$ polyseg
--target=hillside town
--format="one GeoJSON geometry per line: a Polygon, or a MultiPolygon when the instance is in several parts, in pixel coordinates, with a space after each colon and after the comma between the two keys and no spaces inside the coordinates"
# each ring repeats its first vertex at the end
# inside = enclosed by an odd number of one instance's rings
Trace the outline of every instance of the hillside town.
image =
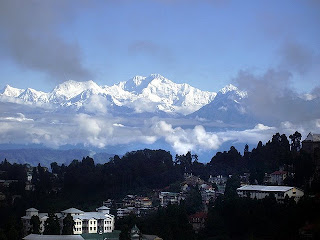
{"type": "MultiPolygon", "coordinates": [[[[312,201],[319,201],[319,194],[318,190],[311,190],[313,186],[317,189],[320,169],[319,149],[320,145],[320,134],[310,134],[302,142],[301,149],[294,150],[297,143],[292,137],[291,150],[295,158],[301,158],[302,154],[308,154],[313,167],[308,178],[304,180],[302,185],[295,180],[300,173],[295,171],[296,167],[287,165],[278,165],[278,170],[263,173],[263,175],[253,178],[251,171],[239,173],[231,172],[239,169],[234,169],[226,175],[224,171],[216,175],[209,174],[206,179],[196,174],[196,166],[204,166],[197,162],[196,156],[191,154],[176,156],[176,162],[183,172],[182,178],[170,181],[161,188],[150,188],[142,194],[132,189],[121,198],[117,197],[104,199],[93,211],[84,211],[71,205],[65,210],[56,208],[55,212],[50,209],[43,209],[43,202],[33,205],[28,204],[29,208],[24,209],[24,215],[20,215],[21,225],[21,235],[24,240],[47,239],[54,239],[58,234],[60,239],[111,239],[166,239],[160,232],[150,232],[146,226],[143,219],[151,219],[161,212],[165,212],[176,206],[186,212],[186,223],[191,227],[188,231],[192,232],[192,236],[200,237],[206,234],[208,224],[212,221],[212,212],[221,204],[221,200],[228,201],[232,199],[253,199],[251,204],[255,204],[266,199],[273,200],[281,207],[298,206],[306,197],[312,201]],[[299,186],[292,185],[295,181],[299,186]],[[37,207],[40,207],[43,211],[39,211],[37,207]]],[[[12,165],[5,160],[1,163],[0,182],[1,196],[0,201],[2,208],[7,204],[14,206],[22,200],[25,194],[44,196],[51,196],[58,200],[57,196],[62,193],[63,188],[67,187],[68,181],[62,185],[58,184],[59,179],[68,177],[67,172],[63,173],[58,165],[52,164],[50,169],[41,166],[35,167],[28,165],[12,165]],[[24,172],[23,177],[17,175],[17,171],[24,172]],[[45,183],[45,178],[50,182],[45,183]],[[15,179],[14,175],[20,177],[15,179]]],[[[297,234],[302,238],[318,234],[317,222],[315,218],[312,224],[306,222],[299,227],[297,234]]],[[[86,170],[95,168],[93,160],[87,157],[82,160],[86,170]]],[[[137,159],[139,151],[126,155],[128,159],[137,159]]],[[[120,164],[120,158],[116,157],[108,164],[120,164]]],[[[255,148],[250,152],[245,150],[243,158],[254,153],[255,148]]],[[[77,206],[83,205],[87,210],[89,205],[77,204],[77,206]]],[[[91,194],[97,194],[98,188],[91,194]]],[[[163,152],[163,160],[167,153],[163,152]]],[[[273,140],[280,135],[276,134],[273,140]]],[[[73,165],[79,164],[77,160],[73,165]]],[[[216,172],[211,170],[211,174],[216,172]]]]}

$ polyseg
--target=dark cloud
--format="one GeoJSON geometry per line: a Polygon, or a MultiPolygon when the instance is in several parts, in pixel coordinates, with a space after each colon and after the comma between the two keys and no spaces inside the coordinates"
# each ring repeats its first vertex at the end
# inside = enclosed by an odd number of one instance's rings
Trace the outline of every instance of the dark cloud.
{"type": "Polygon", "coordinates": [[[286,41],[280,50],[281,64],[282,67],[290,70],[291,71],[297,72],[300,74],[304,74],[314,67],[315,64],[320,62],[320,58],[318,57],[317,56],[316,52],[309,48],[297,42],[293,41],[286,41]]]}
{"type": "Polygon", "coordinates": [[[42,72],[59,81],[65,80],[66,77],[78,80],[88,80],[92,77],[92,73],[83,65],[81,48],[75,42],[68,42],[59,35],[59,29],[64,23],[72,20],[73,13],[75,2],[69,1],[40,1],[36,0],[30,1],[23,1],[11,0],[9,1],[1,1],[0,6],[0,25],[1,29],[0,38],[0,45],[3,51],[2,58],[10,60],[22,68],[42,72]]]}
{"type": "Polygon", "coordinates": [[[316,119],[320,119],[320,111],[319,107],[320,99],[315,97],[312,101],[307,101],[299,97],[299,94],[293,90],[291,83],[291,72],[270,69],[261,75],[256,75],[248,71],[240,71],[234,80],[241,89],[248,91],[248,97],[247,101],[248,107],[254,115],[255,115],[264,122],[273,124],[286,121],[294,123],[300,123],[310,121],[316,119]]]}

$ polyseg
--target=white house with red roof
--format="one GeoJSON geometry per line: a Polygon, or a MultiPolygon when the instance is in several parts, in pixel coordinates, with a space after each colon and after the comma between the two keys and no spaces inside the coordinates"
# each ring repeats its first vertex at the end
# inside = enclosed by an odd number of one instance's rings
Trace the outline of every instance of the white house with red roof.
{"type": "Polygon", "coordinates": [[[280,170],[278,171],[276,171],[270,174],[270,181],[272,184],[283,185],[283,183],[285,179],[288,175],[288,172],[280,170]]]}

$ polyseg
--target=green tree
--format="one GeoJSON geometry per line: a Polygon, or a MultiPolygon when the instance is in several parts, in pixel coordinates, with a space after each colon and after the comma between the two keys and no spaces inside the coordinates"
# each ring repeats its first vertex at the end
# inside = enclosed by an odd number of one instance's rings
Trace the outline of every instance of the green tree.
{"type": "Polygon", "coordinates": [[[224,194],[226,198],[236,198],[238,197],[237,192],[237,188],[241,187],[240,186],[240,178],[237,176],[231,176],[227,181],[226,183],[225,194],[224,194]]]}
{"type": "Polygon", "coordinates": [[[36,234],[40,234],[40,220],[38,216],[35,215],[31,217],[30,223],[32,226],[31,233],[36,234]]]}
{"type": "Polygon", "coordinates": [[[63,220],[63,224],[62,235],[72,235],[73,233],[74,222],[73,218],[69,212],[66,217],[63,220]]]}
{"type": "Polygon", "coordinates": [[[57,217],[54,213],[50,213],[48,214],[48,218],[45,222],[44,227],[44,235],[60,235],[60,226],[59,221],[57,217]]]}
{"type": "Polygon", "coordinates": [[[187,214],[192,214],[196,212],[201,210],[202,208],[202,198],[201,193],[197,185],[196,187],[192,187],[189,192],[189,194],[186,199],[185,201],[186,211],[187,209],[187,214]]]}
{"type": "Polygon", "coordinates": [[[295,133],[289,136],[289,138],[290,138],[292,142],[291,143],[291,150],[294,152],[296,152],[300,150],[300,148],[301,144],[300,146],[301,137],[302,137],[300,133],[297,130],[295,133]]]}

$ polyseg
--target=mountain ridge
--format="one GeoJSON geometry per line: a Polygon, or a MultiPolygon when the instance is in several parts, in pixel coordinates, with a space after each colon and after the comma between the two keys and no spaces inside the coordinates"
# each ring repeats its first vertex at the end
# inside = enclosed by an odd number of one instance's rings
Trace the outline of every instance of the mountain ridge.
{"type": "Polygon", "coordinates": [[[72,107],[78,110],[82,108],[85,102],[88,102],[92,96],[99,96],[109,100],[111,105],[115,105],[119,107],[125,106],[131,108],[137,113],[162,111],[166,113],[181,114],[186,115],[199,109],[213,100],[216,96],[216,92],[203,91],[186,84],[177,84],[159,74],[152,74],[148,77],[136,76],[127,81],[118,83],[111,86],[100,86],[93,81],[78,82],[73,80],[69,80],[58,85],[50,92],[44,92],[35,90],[31,88],[23,89],[14,88],[8,85],[1,91],[0,96],[2,96],[1,101],[6,101],[15,99],[20,101],[20,103],[24,103],[52,104],[61,107],[72,107]]]}

